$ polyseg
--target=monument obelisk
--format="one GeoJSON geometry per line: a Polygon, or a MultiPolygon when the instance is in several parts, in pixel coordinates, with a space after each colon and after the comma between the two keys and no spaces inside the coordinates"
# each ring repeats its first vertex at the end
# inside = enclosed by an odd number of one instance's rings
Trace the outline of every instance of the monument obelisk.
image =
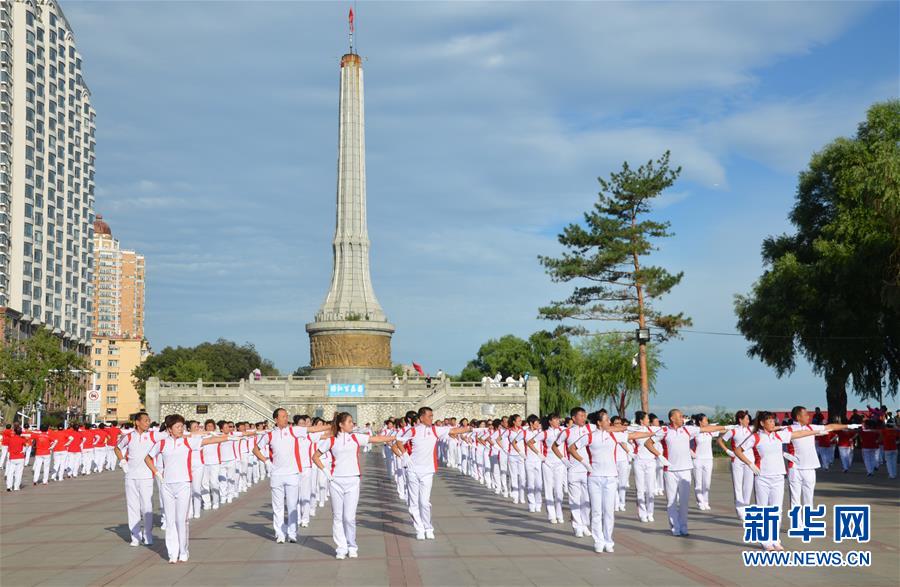
{"type": "Polygon", "coordinates": [[[374,293],[370,275],[369,258],[370,243],[367,230],[364,122],[363,75],[361,57],[353,51],[352,42],[350,52],[341,58],[336,216],[336,225],[333,243],[333,271],[329,291],[313,322],[306,325],[310,340],[310,365],[316,375],[330,374],[333,381],[341,383],[363,383],[367,375],[389,376],[391,367],[391,337],[395,329],[388,321],[374,293]]]}

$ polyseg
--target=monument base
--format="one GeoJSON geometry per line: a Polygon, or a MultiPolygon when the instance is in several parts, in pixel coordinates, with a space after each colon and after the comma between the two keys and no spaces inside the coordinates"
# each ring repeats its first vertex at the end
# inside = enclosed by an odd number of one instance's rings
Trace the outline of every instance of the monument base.
{"type": "Polygon", "coordinates": [[[390,377],[392,365],[390,341],[395,328],[391,323],[358,320],[354,321],[330,321],[315,322],[305,325],[310,338],[310,364],[314,375],[322,376],[330,374],[333,381],[343,383],[362,383],[367,375],[371,377],[390,377]]]}

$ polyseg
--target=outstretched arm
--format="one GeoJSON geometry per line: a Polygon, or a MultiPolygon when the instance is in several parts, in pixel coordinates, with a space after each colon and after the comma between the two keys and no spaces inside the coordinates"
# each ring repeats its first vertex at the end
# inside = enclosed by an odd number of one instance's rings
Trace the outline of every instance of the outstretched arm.
{"type": "Polygon", "coordinates": [[[369,444],[382,443],[390,442],[395,439],[393,436],[381,435],[369,436],[369,444]]]}
{"type": "MultiPolygon", "coordinates": [[[[216,435],[212,436],[208,436],[201,439],[201,446],[213,444],[218,444],[229,440],[228,436],[220,435],[216,435]]],[[[258,450],[255,447],[254,450],[258,450]]]]}

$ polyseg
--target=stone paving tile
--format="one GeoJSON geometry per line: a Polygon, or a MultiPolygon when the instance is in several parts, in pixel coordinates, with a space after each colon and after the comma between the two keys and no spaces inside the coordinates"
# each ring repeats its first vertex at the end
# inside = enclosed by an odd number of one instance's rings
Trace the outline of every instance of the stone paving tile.
{"type": "MultiPolygon", "coordinates": [[[[164,532],[156,527],[154,547],[128,548],[121,474],[98,475],[0,495],[0,583],[3,587],[25,585],[193,585],[317,585],[489,585],[493,587],[536,585],[762,585],[900,585],[900,570],[897,565],[900,528],[898,484],[883,478],[867,479],[856,470],[848,475],[821,473],[816,495],[822,503],[870,503],[873,508],[873,541],[859,549],[873,552],[874,566],[868,569],[745,569],[740,562],[741,529],[734,515],[727,464],[717,463],[711,498],[713,512],[690,509],[690,538],[673,538],[668,531],[662,497],[657,499],[656,523],[642,524],[634,519],[634,494],[629,492],[628,512],[616,515],[616,554],[594,554],[590,538],[575,539],[569,524],[549,526],[543,514],[530,514],[506,501],[498,501],[487,489],[453,471],[442,472],[435,481],[433,497],[437,541],[417,541],[412,535],[407,512],[384,473],[380,456],[367,455],[358,524],[359,560],[334,561],[330,506],[320,510],[298,544],[276,545],[272,539],[268,485],[257,486],[237,501],[205,516],[191,525],[191,561],[170,566],[165,558],[164,532]]],[[[786,548],[803,548],[801,541],[785,538],[786,548]]],[[[828,540],[826,549],[849,550],[851,545],[834,545],[828,540]]]]}

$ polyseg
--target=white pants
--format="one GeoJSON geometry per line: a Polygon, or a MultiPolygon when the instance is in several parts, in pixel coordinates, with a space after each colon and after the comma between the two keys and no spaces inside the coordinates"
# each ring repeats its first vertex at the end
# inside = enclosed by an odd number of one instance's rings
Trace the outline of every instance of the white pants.
{"type": "Polygon", "coordinates": [[[96,448],[94,450],[94,465],[97,471],[97,472],[101,472],[105,469],[105,465],[107,460],[107,446],[96,448]]]}
{"type": "MultiPolygon", "coordinates": [[[[156,478],[156,482],[158,494],[159,507],[160,511],[161,521],[162,525],[165,526],[167,521],[166,517],[165,502],[163,493],[163,482],[158,478],[156,478]]],[[[160,471],[164,476],[164,471],[160,471]]]]}
{"type": "Polygon", "coordinates": [[[203,464],[202,498],[206,508],[217,507],[220,505],[222,495],[220,487],[220,464],[203,464]]]}
{"type": "Polygon", "coordinates": [[[588,485],[591,513],[591,533],[594,540],[595,548],[602,548],[606,546],[613,546],[613,534],[615,510],[617,501],[619,481],[618,477],[606,476],[600,476],[593,474],[588,477],[588,485]]]}
{"type": "Polygon", "coordinates": [[[493,484],[494,489],[497,494],[503,493],[504,495],[508,494],[507,475],[505,471],[501,469],[499,454],[490,457],[491,469],[492,470],[493,484]]]}
{"type": "Polygon", "coordinates": [[[582,531],[586,531],[590,529],[590,517],[591,513],[590,496],[588,490],[587,473],[580,464],[570,468],[567,475],[568,483],[568,495],[570,508],[572,516],[572,521],[573,529],[577,532],[582,531]]]}
{"type": "Polygon", "coordinates": [[[889,478],[893,479],[897,477],[897,462],[898,450],[885,450],[884,454],[889,478]]]}
{"type": "Polygon", "coordinates": [[[50,468],[50,454],[36,457],[33,466],[33,484],[40,482],[40,478],[43,473],[43,485],[48,483],[50,468]]]}
{"type": "Polygon", "coordinates": [[[116,469],[117,462],[116,461],[116,456],[114,451],[114,447],[109,446],[111,447],[107,447],[107,461],[106,465],[108,470],[112,471],[116,469]]]}
{"type": "Polygon", "coordinates": [[[204,464],[192,461],[191,482],[191,508],[190,512],[193,517],[199,517],[202,509],[203,484],[204,480],[204,464]]]}
{"type": "Polygon", "coordinates": [[[66,461],[66,467],[71,477],[77,477],[79,473],[80,466],[82,461],[82,452],[69,452],[66,461]]]}
{"type": "Polygon", "coordinates": [[[744,463],[735,458],[731,464],[731,469],[733,484],[735,507],[739,517],[742,521],[745,516],[745,508],[751,504],[754,481],[754,475],[751,469],[744,463]]]}
{"type": "Polygon", "coordinates": [[[232,461],[220,463],[219,468],[219,484],[221,495],[222,502],[230,502],[237,497],[237,461],[233,460],[232,461]]]}
{"type": "Polygon", "coordinates": [[[803,505],[813,505],[813,498],[816,481],[816,469],[799,469],[795,466],[788,469],[788,478],[790,490],[790,497],[791,507],[803,505]]]}
{"type": "Polygon", "coordinates": [[[540,460],[526,460],[525,464],[526,476],[526,495],[530,510],[534,512],[539,512],[542,504],[542,490],[543,486],[541,464],[540,460]]]}
{"type": "Polygon", "coordinates": [[[502,493],[506,497],[508,497],[510,493],[511,484],[509,472],[509,453],[500,450],[498,454],[499,470],[499,475],[502,493]]]}
{"type": "Polygon", "coordinates": [[[148,479],[125,479],[125,489],[127,516],[129,529],[133,540],[139,541],[143,538],[146,543],[152,542],[153,511],[152,500],[154,481],[153,477],[148,479]]]}
{"type": "Polygon", "coordinates": [[[83,449],[81,455],[81,473],[84,475],[88,475],[92,472],[93,458],[94,449],[83,449]]]}
{"type": "Polygon", "coordinates": [[[756,504],[760,506],[778,506],[779,510],[779,532],[775,535],[776,539],[771,541],[763,542],[763,546],[768,546],[780,543],[780,521],[784,495],[784,475],[775,475],[773,476],[756,476],[755,482],[756,500],[756,504]]]}
{"type": "MultiPolygon", "coordinates": [[[[316,468],[317,474],[317,479],[316,477],[317,484],[315,489],[318,502],[321,507],[324,507],[329,486],[329,481],[327,477],[321,469],[316,468]]],[[[405,475],[401,476],[405,479],[405,475]]]]}
{"type": "Polygon", "coordinates": [[[626,503],[626,492],[630,485],[630,479],[631,465],[627,458],[625,461],[616,461],[618,483],[617,488],[617,492],[616,507],[624,510],[626,503]]]}
{"type": "Polygon", "coordinates": [[[298,500],[298,505],[299,509],[298,518],[301,523],[309,523],[310,519],[312,492],[312,485],[316,477],[316,470],[307,468],[300,473],[298,500]]]}
{"type": "Polygon", "coordinates": [[[299,474],[291,474],[287,475],[274,475],[270,478],[273,515],[273,526],[276,538],[283,540],[287,535],[288,539],[296,540],[298,519],[297,512],[300,478],[299,474]],[[285,506],[287,510],[287,521],[285,521],[285,506]]]}
{"type": "Polygon", "coordinates": [[[526,496],[526,473],[524,460],[520,457],[511,457],[508,462],[508,466],[510,475],[511,489],[512,496],[515,503],[525,502],[526,496]]]}
{"type": "MultiPolygon", "coordinates": [[[[408,500],[407,475],[406,468],[402,459],[395,464],[395,482],[397,486],[398,494],[401,500],[408,500]]],[[[324,504],[324,501],[320,500],[320,504],[324,504]]]]}
{"type": "Polygon", "coordinates": [[[546,462],[542,465],[544,496],[547,503],[548,519],[552,521],[557,520],[563,522],[563,514],[562,503],[564,495],[564,486],[566,482],[566,468],[561,462],[557,461],[555,465],[548,465],[546,462]]]}
{"type": "Polygon", "coordinates": [[[30,461],[30,459],[32,451],[32,445],[29,444],[25,446],[24,451],[24,463],[23,467],[27,467],[30,461]]]}
{"type": "Polygon", "coordinates": [[[24,459],[10,459],[7,464],[6,469],[6,488],[9,490],[14,490],[18,491],[20,489],[22,476],[24,469],[24,459]]]}
{"type": "Polygon", "coordinates": [[[335,477],[330,484],[330,492],[332,501],[333,519],[332,530],[337,554],[344,554],[351,552],[356,552],[358,548],[356,540],[356,516],[360,493],[360,477],[355,475],[350,477],[335,477]]]}
{"type": "Polygon", "coordinates": [[[174,560],[180,558],[186,558],[188,554],[189,528],[188,515],[191,505],[191,482],[186,482],[162,483],[162,493],[165,510],[168,512],[165,539],[169,559],[174,560]]]}
{"type": "Polygon", "coordinates": [[[838,450],[842,465],[842,470],[847,471],[851,468],[853,461],[854,455],[854,451],[853,447],[840,447],[839,445],[838,450]]]}
{"type": "Polygon", "coordinates": [[[62,481],[65,475],[67,462],[69,453],[64,451],[59,451],[57,452],[53,452],[52,459],[52,465],[53,469],[52,474],[52,478],[57,481],[62,481]]]}
{"type": "Polygon", "coordinates": [[[656,482],[657,492],[661,495],[663,494],[665,486],[664,475],[664,468],[657,460],[656,482]]]}
{"type": "Polygon", "coordinates": [[[688,533],[688,507],[691,485],[691,470],[673,471],[669,470],[664,473],[668,515],[672,533],[676,535],[688,533]]]}
{"type": "Polygon", "coordinates": [[[873,449],[864,448],[862,451],[862,456],[866,470],[869,475],[873,474],[875,470],[878,466],[877,455],[877,449],[873,449]]]}
{"type": "Polygon", "coordinates": [[[655,459],[636,459],[634,462],[634,467],[636,490],[636,499],[639,518],[642,520],[654,515],[654,499],[656,491],[656,473],[657,463],[655,459]]]}
{"type": "Polygon", "coordinates": [[[709,506],[709,497],[714,460],[710,459],[694,459],[694,481],[696,497],[698,505],[709,506]]]}
{"type": "Polygon", "coordinates": [[[8,454],[8,448],[6,445],[2,445],[1,447],[0,445],[0,468],[2,468],[6,462],[8,454]]]}
{"type": "Polygon", "coordinates": [[[409,485],[407,489],[408,495],[409,510],[414,528],[416,532],[417,536],[423,534],[427,531],[433,531],[431,519],[431,505],[430,498],[434,475],[434,473],[429,473],[419,474],[410,468],[408,476],[409,485]]]}
{"type": "Polygon", "coordinates": [[[835,449],[833,445],[826,446],[828,447],[817,446],[816,448],[819,459],[823,469],[828,470],[833,462],[834,460],[834,453],[835,449]]]}

